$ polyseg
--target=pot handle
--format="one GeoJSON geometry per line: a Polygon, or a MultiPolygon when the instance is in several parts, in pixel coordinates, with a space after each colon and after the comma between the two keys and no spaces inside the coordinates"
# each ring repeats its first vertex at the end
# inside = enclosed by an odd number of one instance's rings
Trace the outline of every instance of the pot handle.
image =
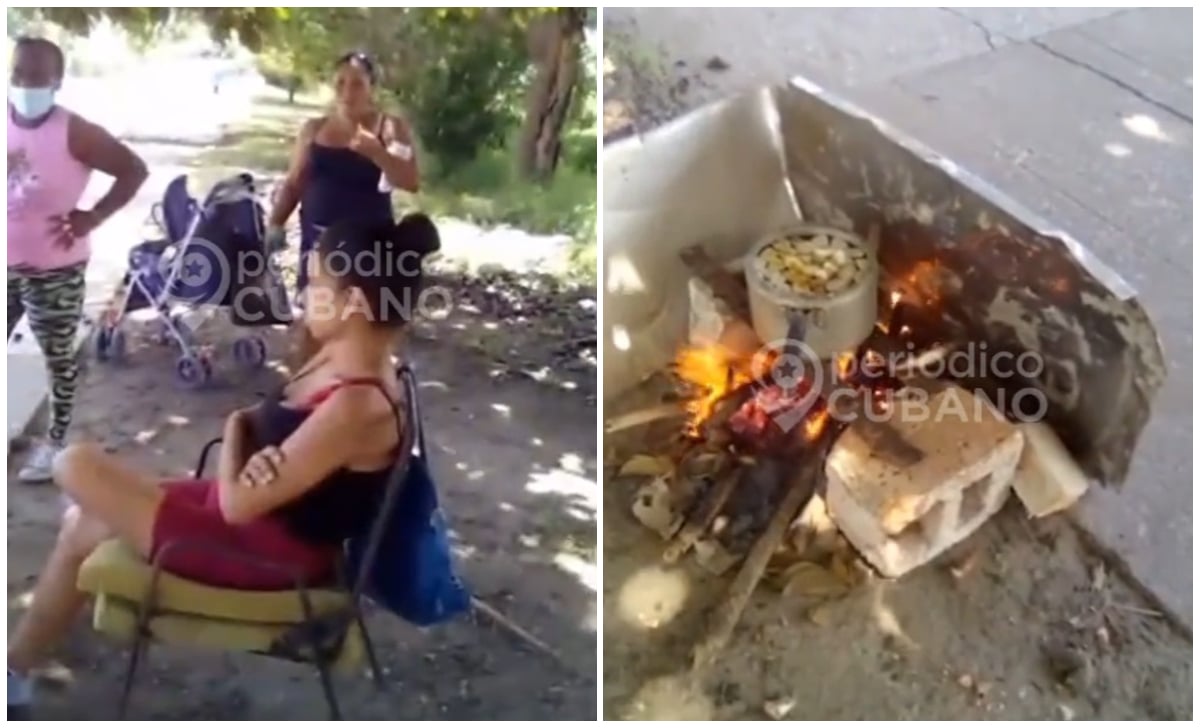
{"type": "Polygon", "coordinates": [[[788,306],[784,310],[784,315],[788,323],[789,338],[795,338],[802,341],[806,338],[807,331],[810,327],[825,328],[827,320],[825,308],[801,308],[788,306]]]}

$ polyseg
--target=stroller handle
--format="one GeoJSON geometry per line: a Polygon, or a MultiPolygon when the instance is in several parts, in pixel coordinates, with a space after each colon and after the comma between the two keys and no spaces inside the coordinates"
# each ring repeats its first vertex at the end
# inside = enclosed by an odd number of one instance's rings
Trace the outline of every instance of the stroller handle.
{"type": "Polygon", "coordinates": [[[243,172],[214,184],[204,204],[205,208],[218,205],[231,204],[248,200],[252,201],[256,200],[255,180],[250,173],[243,172]]]}

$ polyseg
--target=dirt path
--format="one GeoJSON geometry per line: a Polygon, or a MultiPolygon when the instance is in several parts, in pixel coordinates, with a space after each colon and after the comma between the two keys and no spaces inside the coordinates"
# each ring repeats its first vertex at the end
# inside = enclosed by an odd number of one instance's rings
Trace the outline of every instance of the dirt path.
{"type": "MultiPolygon", "coordinates": [[[[339,685],[348,717],[359,719],[591,719],[595,714],[595,517],[595,414],[582,393],[565,392],[516,376],[489,376],[489,361],[446,342],[418,339],[410,347],[423,383],[423,405],[437,474],[465,577],[476,593],[557,649],[583,677],[577,677],[482,622],[462,621],[427,630],[417,630],[381,613],[369,617],[390,681],[388,694],[377,694],[366,678],[341,677],[339,685]]],[[[163,475],[182,475],[192,468],[202,442],[218,433],[224,414],[270,388],[278,375],[268,370],[250,377],[218,366],[219,383],[204,394],[180,392],[172,382],[173,349],[147,344],[131,347],[131,363],[120,369],[90,365],[78,409],[78,437],[98,440],[163,475]]],[[[156,648],[151,651],[145,679],[135,690],[132,718],[309,719],[326,715],[314,672],[263,658],[156,648]]],[[[127,652],[80,623],[67,639],[60,656],[59,688],[40,691],[39,717],[49,719],[100,717],[113,705],[127,652]]],[[[60,507],[55,489],[11,485],[8,515],[8,584],[10,628],[54,538],[60,507]]],[[[276,337],[270,350],[284,350],[276,337]]]]}
{"type": "Polygon", "coordinates": [[[763,719],[766,702],[792,703],[791,719],[1079,719],[1189,718],[1192,713],[1191,645],[1080,545],[1073,528],[1061,517],[1030,523],[1014,502],[980,532],[943,558],[896,581],[872,579],[835,602],[801,603],[761,585],[722,658],[712,669],[691,673],[689,651],[704,630],[703,612],[719,601],[728,580],[710,577],[690,563],[676,570],[661,566],[662,543],[629,515],[637,482],[616,478],[616,470],[630,455],[652,449],[659,433],[630,431],[606,439],[604,525],[604,716],[628,719],[763,719]]]}

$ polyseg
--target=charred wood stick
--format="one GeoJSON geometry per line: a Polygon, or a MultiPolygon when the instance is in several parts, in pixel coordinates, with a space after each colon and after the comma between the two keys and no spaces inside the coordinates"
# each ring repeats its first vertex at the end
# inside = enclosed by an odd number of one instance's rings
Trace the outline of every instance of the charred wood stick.
{"type": "Polygon", "coordinates": [[[806,461],[792,477],[783,496],[766,528],[755,543],[710,622],[705,637],[692,651],[693,669],[699,669],[712,663],[728,642],[756,587],[761,580],[771,557],[778,549],[791,523],[815,491],[823,469],[823,455],[829,437],[822,437],[822,446],[807,450],[810,454],[806,461]]]}
{"type": "Polygon", "coordinates": [[[952,352],[952,347],[945,345],[937,345],[919,354],[911,356],[906,360],[897,364],[893,369],[892,375],[903,382],[918,378],[925,378],[927,369],[943,361],[952,352]]]}
{"type": "Polygon", "coordinates": [[[710,416],[703,424],[702,428],[705,433],[709,433],[718,428],[724,427],[729,420],[753,394],[753,383],[749,383],[730,390],[716,403],[710,416]]]}
{"type": "Polygon", "coordinates": [[[645,408],[614,417],[606,422],[604,428],[606,433],[611,433],[663,419],[674,417],[683,417],[686,413],[680,403],[672,402],[645,408]]]}
{"type": "Polygon", "coordinates": [[[693,547],[720,513],[739,481],[741,473],[739,468],[733,467],[725,470],[717,481],[688,517],[680,531],[673,537],[664,551],[663,559],[666,564],[674,564],[693,547]]]}

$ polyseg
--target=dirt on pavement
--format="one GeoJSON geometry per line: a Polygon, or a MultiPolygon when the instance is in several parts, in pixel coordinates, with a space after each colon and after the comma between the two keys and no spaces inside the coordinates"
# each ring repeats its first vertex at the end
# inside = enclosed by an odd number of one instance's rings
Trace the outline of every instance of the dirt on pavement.
{"type": "MultiPolygon", "coordinates": [[[[1030,522],[1015,500],[981,530],[941,558],[897,580],[870,578],[840,598],[805,602],[760,584],[726,649],[713,667],[693,672],[690,651],[704,634],[706,613],[721,601],[732,576],[712,577],[686,558],[678,568],[662,564],[663,542],[633,518],[630,507],[642,478],[618,478],[617,471],[633,454],[660,452],[653,443],[668,441],[676,424],[663,423],[606,436],[604,471],[604,716],[613,719],[762,719],[772,710],[791,719],[1186,719],[1192,716],[1192,643],[1084,547],[1064,516],[1030,522]]],[[[607,416],[647,404],[642,390],[607,411],[607,416]]]]}
{"type": "MultiPolygon", "coordinates": [[[[486,358],[455,343],[416,337],[407,348],[422,381],[422,404],[435,469],[462,571],[473,592],[561,653],[570,669],[536,653],[486,621],[467,619],[420,630],[382,612],[367,618],[387,673],[388,691],[378,694],[365,674],[335,677],[346,716],[352,719],[593,719],[596,710],[595,415],[584,391],[566,391],[496,369],[486,358]]],[[[81,389],[73,437],[99,441],[147,469],[167,477],[188,475],[204,441],[219,434],[226,413],[271,390],[281,375],[271,367],[249,375],[235,369],[227,348],[212,387],[202,392],[181,391],[174,381],[173,366],[177,351],[134,334],[125,366],[89,364],[81,389]]],[[[321,719],[327,715],[314,670],[265,658],[185,650],[156,645],[151,649],[133,697],[130,718],[321,719]]],[[[64,641],[39,688],[36,715],[42,719],[101,718],[113,713],[127,654],[123,646],[95,633],[82,618],[64,641]]],[[[10,458],[8,516],[8,585],[10,630],[55,537],[61,506],[56,488],[19,485],[13,475],[21,457],[10,458]]],[[[218,325],[200,339],[229,343],[231,332],[218,325]]],[[[281,332],[270,335],[269,349],[276,357],[286,351],[281,332]]]]}

